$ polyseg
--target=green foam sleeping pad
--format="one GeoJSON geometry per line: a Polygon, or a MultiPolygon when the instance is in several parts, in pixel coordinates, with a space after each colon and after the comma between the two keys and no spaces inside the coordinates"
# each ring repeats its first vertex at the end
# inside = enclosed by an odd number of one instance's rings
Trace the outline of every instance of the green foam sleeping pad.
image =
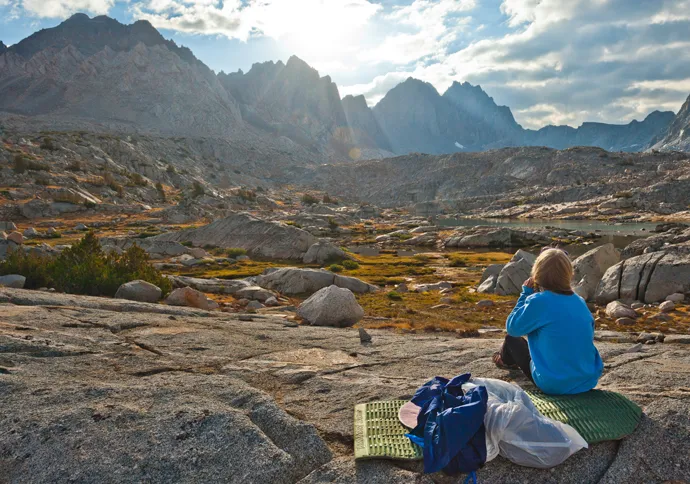
{"type": "MultiPolygon", "coordinates": [[[[527,394],[542,414],[548,417],[568,424],[575,428],[589,444],[610,440],[618,440],[632,433],[640,420],[642,412],[640,407],[622,395],[614,392],[595,390],[581,394],[559,396],[547,395],[537,390],[528,390],[527,394]]],[[[399,422],[398,414],[401,407],[407,402],[402,400],[380,401],[356,405],[354,416],[354,443],[356,459],[379,458],[409,460],[418,460],[423,458],[422,449],[411,442],[405,435],[409,430],[399,422]]]]}

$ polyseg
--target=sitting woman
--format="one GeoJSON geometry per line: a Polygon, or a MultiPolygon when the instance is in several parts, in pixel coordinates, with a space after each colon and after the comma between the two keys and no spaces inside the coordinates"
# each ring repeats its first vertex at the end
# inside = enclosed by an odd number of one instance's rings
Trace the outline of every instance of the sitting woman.
{"type": "Polygon", "coordinates": [[[506,329],[508,334],[500,351],[494,354],[494,363],[500,368],[519,368],[544,392],[550,394],[574,394],[588,391],[596,386],[603,369],[603,362],[593,342],[594,330],[594,319],[584,300],[572,291],[570,283],[574,271],[567,253],[562,250],[548,247],[542,250],[533,267],[530,278],[525,281],[517,304],[507,319],[506,329]]]}

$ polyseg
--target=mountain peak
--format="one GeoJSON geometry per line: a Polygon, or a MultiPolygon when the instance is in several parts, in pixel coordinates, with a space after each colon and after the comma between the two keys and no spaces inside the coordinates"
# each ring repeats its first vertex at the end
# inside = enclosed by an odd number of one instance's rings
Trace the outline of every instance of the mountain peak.
{"type": "Polygon", "coordinates": [[[0,43],[0,55],[2,55],[8,48],[1,40],[0,43]]]}

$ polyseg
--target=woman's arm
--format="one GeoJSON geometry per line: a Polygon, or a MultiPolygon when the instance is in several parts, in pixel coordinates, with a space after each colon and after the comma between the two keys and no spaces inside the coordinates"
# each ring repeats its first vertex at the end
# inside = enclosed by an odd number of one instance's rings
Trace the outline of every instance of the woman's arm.
{"type": "Polygon", "coordinates": [[[530,285],[531,280],[527,280],[522,288],[522,292],[515,307],[507,319],[506,324],[506,331],[511,336],[517,337],[524,336],[544,325],[543,310],[540,299],[530,298],[528,297],[535,293],[531,283],[530,285]]]}

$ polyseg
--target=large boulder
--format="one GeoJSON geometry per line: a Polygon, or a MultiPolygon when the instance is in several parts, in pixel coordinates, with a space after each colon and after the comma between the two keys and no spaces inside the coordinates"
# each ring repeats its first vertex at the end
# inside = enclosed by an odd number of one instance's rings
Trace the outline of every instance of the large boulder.
{"type": "Polygon", "coordinates": [[[190,287],[185,287],[181,288],[178,288],[172,291],[165,301],[168,304],[174,306],[184,306],[207,310],[215,309],[217,307],[217,303],[208,299],[205,294],[190,287]]]}
{"type": "Polygon", "coordinates": [[[348,327],[353,325],[359,321],[364,315],[364,311],[357,301],[352,291],[333,285],[320,289],[300,305],[297,311],[298,316],[313,325],[320,326],[348,327]]]}
{"type": "Polygon", "coordinates": [[[275,259],[293,259],[301,260],[308,250],[317,240],[313,235],[301,229],[276,222],[262,220],[245,213],[238,213],[216,221],[206,226],[158,235],[146,240],[167,241],[174,241],[182,243],[189,243],[195,246],[211,245],[224,248],[231,248],[236,247],[246,249],[250,255],[260,257],[275,259]]]}
{"type": "Polygon", "coordinates": [[[286,295],[312,294],[323,288],[333,285],[348,289],[357,293],[365,293],[377,291],[377,287],[352,277],[337,275],[332,272],[321,269],[306,269],[287,267],[278,269],[268,269],[261,275],[255,278],[256,284],[264,288],[274,290],[286,295]]]}
{"type": "Polygon", "coordinates": [[[243,279],[233,280],[212,278],[208,279],[191,277],[185,276],[168,276],[171,280],[174,288],[189,287],[205,293],[218,294],[236,294],[239,290],[256,285],[243,279]]]}
{"type": "Polygon", "coordinates": [[[322,240],[312,245],[304,255],[302,260],[306,264],[325,264],[328,262],[338,262],[344,259],[349,259],[350,257],[347,253],[340,248],[327,241],[322,240]]]}
{"type": "Polygon", "coordinates": [[[509,263],[502,268],[496,279],[496,283],[494,293],[501,295],[513,295],[520,294],[523,282],[530,277],[532,267],[536,258],[534,255],[525,251],[519,250],[515,254],[509,263]]]}
{"type": "Polygon", "coordinates": [[[125,299],[134,301],[154,303],[160,299],[163,291],[157,286],[146,281],[140,280],[134,280],[121,285],[118,289],[115,295],[115,298],[125,299]]]}
{"type": "Polygon", "coordinates": [[[242,299],[246,299],[264,302],[270,298],[274,297],[276,295],[274,293],[268,290],[258,286],[249,286],[244,288],[243,288],[234,293],[235,297],[242,299]]]}
{"type": "Polygon", "coordinates": [[[15,274],[6,275],[0,276],[0,286],[5,287],[22,289],[24,286],[27,278],[22,275],[15,274]]]}
{"type": "Polygon", "coordinates": [[[595,299],[597,303],[604,304],[618,299],[626,301],[641,301],[647,303],[661,302],[668,296],[675,293],[690,293],[690,253],[665,251],[663,252],[653,252],[630,258],[612,266],[606,271],[596,291],[595,299]]]}
{"type": "Polygon", "coordinates": [[[573,261],[573,272],[572,285],[575,292],[587,301],[593,300],[600,281],[606,270],[620,261],[620,255],[612,243],[608,243],[595,248],[587,252],[573,261]]]}

